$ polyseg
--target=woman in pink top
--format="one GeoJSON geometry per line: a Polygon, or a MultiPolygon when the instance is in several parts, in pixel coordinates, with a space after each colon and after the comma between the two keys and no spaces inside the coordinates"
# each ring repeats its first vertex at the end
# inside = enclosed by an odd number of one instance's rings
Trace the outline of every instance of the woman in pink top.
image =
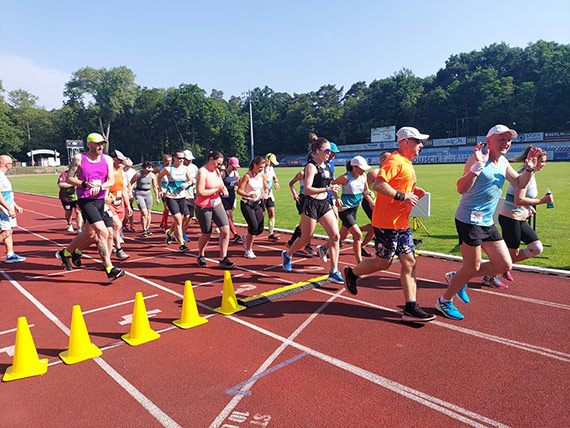
{"type": "Polygon", "coordinates": [[[219,168],[223,166],[223,155],[217,151],[210,151],[207,162],[198,171],[196,179],[196,197],[195,201],[196,209],[196,215],[202,232],[199,240],[198,247],[199,253],[197,262],[200,267],[206,267],[207,265],[204,255],[206,245],[209,240],[212,229],[212,222],[215,222],[220,231],[219,242],[220,255],[219,262],[219,267],[227,269],[231,268],[236,265],[227,258],[227,250],[229,242],[229,236],[230,232],[228,218],[221,201],[221,195],[227,195],[228,193],[223,181],[219,168]]]}

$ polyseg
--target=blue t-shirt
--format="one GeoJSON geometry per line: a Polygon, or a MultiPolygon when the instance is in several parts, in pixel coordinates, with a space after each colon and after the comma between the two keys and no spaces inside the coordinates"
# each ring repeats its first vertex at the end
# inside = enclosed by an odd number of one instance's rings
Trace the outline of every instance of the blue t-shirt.
{"type": "Polygon", "coordinates": [[[455,218],[464,223],[482,226],[490,226],[494,224],[493,220],[493,216],[502,193],[502,190],[505,179],[508,162],[503,156],[501,156],[496,167],[489,160],[473,185],[467,192],[463,194],[455,214],[455,218]]]}

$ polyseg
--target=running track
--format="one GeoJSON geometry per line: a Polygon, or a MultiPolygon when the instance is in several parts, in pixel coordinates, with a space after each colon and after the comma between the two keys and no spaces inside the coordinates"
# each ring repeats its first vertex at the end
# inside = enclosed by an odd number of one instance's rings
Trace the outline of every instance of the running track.
{"type": "MultiPolygon", "coordinates": [[[[216,268],[217,241],[206,254],[211,267],[200,269],[195,263],[197,240],[192,238],[190,254],[177,254],[175,244],[167,248],[157,228],[149,239],[128,233],[124,248],[131,258],[120,264],[128,274],[108,286],[96,260],[84,257],[84,268],[65,272],[53,254],[74,236],[66,231],[59,200],[19,193],[17,201],[25,210],[15,234],[15,250],[28,258],[23,264],[0,264],[1,293],[0,332],[0,375],[11,365],[17,317],[26,315],[40,358],[49,358],[49,369],[45,375],[0,384],[0,426],[168,427],[385,427],[463,426],[570,427],[569,395],[570,363],[570,279],[515,271],[515,281],[505,293],[471,284],[471,305],[458,304],[466,319],[460,322],[439,318],[425,326],[401,323],[402,297],[398,263],[388,271],[361,280],[358,296],[348,295],[341,286],[332,284],[254,307],[231,316],[216,315],[211,309],[220,306],[223,272],[216,268]],[[80,304],[92,341],[103,350],[103,356],[68,367],[56,355],[67,348],[72,305],[80,304]],[[136,291],[143,293],[152,328],[161,332],[161,339],[132,348],[119,339],[127,331],[136,291]],[[184,282],[191,279],[201,315],[210,319],[207,324],[185,331],[172,326],[171,321],[179,318],[184,282]]],[[[275,244],[263,236],[254,248],[258,259],[244,260],[242,244],[230,245],[230,258],[240,266],[231,272],[237,297],[246,297],[325,274],[324,265],[316,258],[294,257],[294,272],[288,274],[279,266],[285,239],[275,244]]],[[[444,288],[443,274],[458,267],[457,263],[426,257],[418,257],[418,303],[429,311],[444,288]]],[[[341,251],[341,264],[353,262],[350,245],[341,251]]],[[[85,254],[97,257],[93,249],[85,254]]]]}

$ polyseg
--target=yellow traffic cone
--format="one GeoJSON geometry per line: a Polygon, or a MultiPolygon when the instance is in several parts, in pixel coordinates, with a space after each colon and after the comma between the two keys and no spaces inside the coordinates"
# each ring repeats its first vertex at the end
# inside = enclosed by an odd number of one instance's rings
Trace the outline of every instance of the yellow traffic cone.
{"type": "Polygon", "coordinates": [[[78,305],[73,305],[72,311],[71,328],[69,342],[69,347],[67,351],[63,351],[59,355],[65,364],[73,364],[102,355],[102,351],[95,345],[91,342],[89,336],[80,306],[78,305]]]}
{"type": "Polygon", "coordinates": [[[142,294],[141,292],[136,292],[135,299],[134,308],[130,333],[122,335],[121,338],[127,343],[133,346],[139,345],[159,338],[160,334],[151,329],[149,324],[148,317],[142,294]]]}
{"type": "Polygon", "coordinates": [[[15,348],[12,366],[8,367],[3,377],[3,381],[10,381],[44,374],[47,370],[48,359],[39,359],[27,321],[25,317],[18,317],[15,348]]]}
{"type": "Polygon", "coordinates": [[[221,307],[214,309],[215,311],[225,315],[229,315],[246,309],[246,306],[238,305],[231,277],[230,271],[226,270],[224,274],[223,292],[222,299],[222,303],[221,307]]]}
{"type": "Polygon", "coordinates": [[[199,316],[198,310],[193,291],[191,281],[187,280],[185,284],[183,302],[181,316],[181,318],[174,321],[173,320],[173,324],[181,328],[186,329],[207,323],[208,320],[199,316]]]}

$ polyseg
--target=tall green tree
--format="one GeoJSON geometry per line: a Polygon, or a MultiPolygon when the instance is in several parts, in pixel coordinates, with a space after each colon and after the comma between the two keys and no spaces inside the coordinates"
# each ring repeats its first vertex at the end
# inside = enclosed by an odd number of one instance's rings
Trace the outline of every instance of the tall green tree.
{"type": "Polygon", "coordinates": [[[18,137],[16,128],[9,115],[11,108],[9,104],[5,100],[3,95],[5,91],[2,85],[2,81],[0,79],[0,154],[7,154],[11,155],[18,151],[22,145],[22,141],[18,137]]]}

